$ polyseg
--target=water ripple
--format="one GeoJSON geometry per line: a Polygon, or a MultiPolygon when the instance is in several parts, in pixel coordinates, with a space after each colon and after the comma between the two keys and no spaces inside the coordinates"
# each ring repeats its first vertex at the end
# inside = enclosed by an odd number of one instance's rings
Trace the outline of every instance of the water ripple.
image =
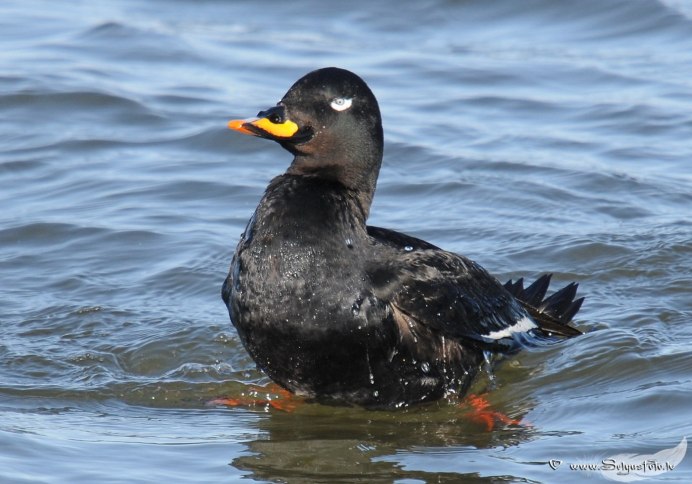
{"type": "MultiPolygon", "coordinates": [[[[545,467],[549,459],[575,460],[587,448],[604,455],[666,448],[692,432],[687,416],[690,391],[689,356],[692,273],[692,183],[690,131],[692,127],[692,8],[678,0],[551,2],[462,2],[439,0],[405,3],[355,1],[343,7],[311,0],[296,3],[190,2],[67,2],[58,9],[47,0],[5,1],[0,6],[0,208],[0,321],[0,445],[0,481],[45,481],[42,470],[59,482],[253,479],[262,481],[309,480],[440,480],[477,482],[570,480],[545,467]],[[249,385],[268,383],[241,346],[218,294],[235,244],[269,180],[287,168],[291,157],[279,147],[256,138],[235,136],[224,127],[229,118],[250,116],[278,101],[292,82],[308,70],[336,64],[361,73],[379,98],[385,124],[385,158],[370,222],[404,231],[474,258],[502,280],[553,271],[556,287],[575,279],[587,301],[576,319],[584,337],[513,356],[475,386],[498,410],[531,421],[532,427],[485,432],[462,417],[458,406],[442,404],[394,413],[308,405],[294,414],[206,407],[209,399],[247,394],[249,385]]],[[[680,467],[669,478],[689,482],[690,470],[680,467]]]]}

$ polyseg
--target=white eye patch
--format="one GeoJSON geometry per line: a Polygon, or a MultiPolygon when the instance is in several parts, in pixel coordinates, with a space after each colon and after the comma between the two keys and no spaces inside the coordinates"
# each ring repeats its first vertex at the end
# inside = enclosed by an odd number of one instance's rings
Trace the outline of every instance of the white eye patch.
{"type": "Polygon", "coordinates": [[[352,103],[352,98],[336,98],[331,101],[330,105],[334,110],[339,111],[344,111],[351,107],[352,103]]]}

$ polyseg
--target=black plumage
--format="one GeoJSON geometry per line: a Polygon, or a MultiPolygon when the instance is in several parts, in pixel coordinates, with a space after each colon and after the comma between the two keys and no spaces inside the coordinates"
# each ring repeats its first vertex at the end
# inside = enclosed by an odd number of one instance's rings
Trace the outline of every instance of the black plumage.
{"type": "Polygon", "coordinates": [[[382,159],[383,142],[381,118],[377,101],[364,81],[351,72],[331,67],[311,72],[296,82],[276,106],[260,113],[258,119],[230,122],[231,129],[277,141],[295,156],[287,171],[271,181],[238,245],[221,293],[243,344],[257,364],[275,382],[294,393],[314,399],[378,407],[395,407],[464,394],[481,366],[485,351],[510,352],[534,336],[573,336],[581,333],[568,325],[583,300],[574,300],[577,284],[571,284],[545,299],[551,276],[544,276],[525,289],[521,280],[503,285],[473,261],[408,235],[366,224],[382,159]]]}

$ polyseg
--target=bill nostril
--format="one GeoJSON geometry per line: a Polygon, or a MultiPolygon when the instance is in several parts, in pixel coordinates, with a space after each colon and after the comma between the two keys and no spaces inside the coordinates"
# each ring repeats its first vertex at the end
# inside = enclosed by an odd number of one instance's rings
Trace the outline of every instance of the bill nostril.
{"type": "Polygon", "coordinates": [[[285,118],[284,111],[282,107],[275,107],[259,112],[257,116],[260,118],[264,118],[268,119],[271,123],[276,124],[281,124],[285,122],[285,118]]]}

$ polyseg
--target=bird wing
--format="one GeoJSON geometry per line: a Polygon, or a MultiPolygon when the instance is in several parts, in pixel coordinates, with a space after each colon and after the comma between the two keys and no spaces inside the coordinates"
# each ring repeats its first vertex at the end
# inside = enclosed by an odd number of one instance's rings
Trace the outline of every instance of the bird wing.
{"type": "Polygon", "coordinates": [[[368,230],[376,245],[380,244],[382,257],[374,257],[367,269],[368,276],[374,284],[376,296],[389,304],[395,317],[404,317],[408,325],[422,325],[444,336],[468,339],[487,344],[514,345],[518,337],[538,326],[522,306],[499,282],[476,263],[462,256],[442,250],[422,240],[392,231],[373,227],[368,230]]]}

